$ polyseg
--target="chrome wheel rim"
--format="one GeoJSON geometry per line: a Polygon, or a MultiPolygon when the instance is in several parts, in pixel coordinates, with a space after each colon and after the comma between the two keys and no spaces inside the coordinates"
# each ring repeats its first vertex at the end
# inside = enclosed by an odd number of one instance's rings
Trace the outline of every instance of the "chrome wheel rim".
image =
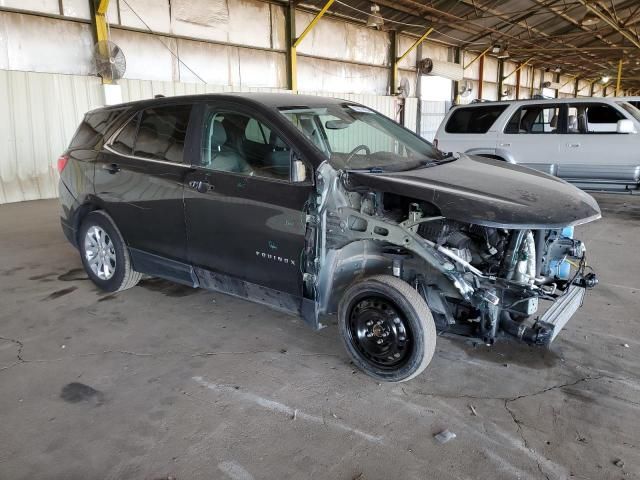
{"type": "Polygon", "coordinates": [[[84,241],[85,258],[93,273],[101,280],[108,280],[112,278],[115,272],[116,264],[116,257],[115,248],[111,239],[105,230],[98,226],[92,226],[87,230],[84,241]]]}

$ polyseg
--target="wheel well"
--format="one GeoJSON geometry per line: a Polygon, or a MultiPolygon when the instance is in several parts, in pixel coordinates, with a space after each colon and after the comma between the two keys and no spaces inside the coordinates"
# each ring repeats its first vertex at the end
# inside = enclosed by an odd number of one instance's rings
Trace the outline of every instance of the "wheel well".
{"type": "Polygon", "coordinates": [[[80,228],[81,223],[88,213],[101,209],[99,206],[93,203],[85,203],[76,209],[74,216],[73,226],[76,236],[75,240],[78,245],[78,236],[80,228]]]}

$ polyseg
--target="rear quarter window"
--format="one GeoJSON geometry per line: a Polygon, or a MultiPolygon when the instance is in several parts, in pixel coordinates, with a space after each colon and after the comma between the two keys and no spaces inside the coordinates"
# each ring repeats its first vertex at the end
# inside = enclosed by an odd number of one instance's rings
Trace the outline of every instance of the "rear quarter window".
{"type": "Polygon", "coordinates": [[[507,107],[507,105],[489,105],[469,108],[460,108],[454,111],[448,121],[445,127],[445,132],[455,134],[482,134],[487,132],[492,126],[500,115],[507,107]]]}
{"type": "Polygon", "coordinates": [[[99,110],[87,113],[78,127],[70,144],[69,149],[75,149],[84,147],[87,148],[95,148],[102,140],[108,129],[118,117],[122,114],[125,109],[109,109],[107,110],[99,110]]]}

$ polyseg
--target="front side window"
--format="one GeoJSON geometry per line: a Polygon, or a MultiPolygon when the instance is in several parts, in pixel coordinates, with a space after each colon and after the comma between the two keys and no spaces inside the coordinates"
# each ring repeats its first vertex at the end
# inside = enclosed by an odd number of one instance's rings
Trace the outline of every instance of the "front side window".
{"type": "Polygon", "coordinates": [[[504,132],[508,134],[550,134],[559,133],[562,131],[560,123],[560,106],[531,105],[520,108],[512,117],[506,127],[504,132]]]}
{"type": "Polygon", "coordinates": [[[596,104],[594,105],[588,105],[584,106],[586,119],[586,129],[587,133],[617,133],[617,122],[625,118],[622,113],[609,105],[603,104],[596,104]]]}
{"type": "Polygon", "coordinates": [[[211,109],[206,113],[201,152],[201,165],[207,169],[280,180],[289,180],[291,167],[291,149],[278,135],[257,119],[241,113],[211,109]]]}
{"type": "Polygon", "coordinates": [[[134,156],[177,163],[183,163],[184,146],[191,109],[190,105],[174,105],[151,108],[143,110],[134,147],[134,156]]]}
{"type": "Polygon", "coordinates": [[[507,107],[507,105],[482,105],[484,106],[465,107],[456,109],[452,114],[445,127],[445,132],[456,134],[483,134],[488,132],[498,118],[507,107]]]}
{"type": "MultiPolygon", "coordinates": [[[[617,122],[625,118],[623,114],[611,106],[604,104],[597,104],[577,103],[568,106],[568,124],[567,133],[589,134],[606,133],[617,133],[617,122]]],[[[635,110],[635,108],[627,104],[629,109],[635,110]]]]}
{"type": "Polygon", "coordinates": [[[444,155],[426,141],[412,134],[388,118],[360,105],[330,103],[322,106],[279,107],[280,112],[310,141],[329,158],[329,162],[337,169],[379,169],[393,171],[407,170],[428,164],[431,165],[444,159],[444,155]]]}

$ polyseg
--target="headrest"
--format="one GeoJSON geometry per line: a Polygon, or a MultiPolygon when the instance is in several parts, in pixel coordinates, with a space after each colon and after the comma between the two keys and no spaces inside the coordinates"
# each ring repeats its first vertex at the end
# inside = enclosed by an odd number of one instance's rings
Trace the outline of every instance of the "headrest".
{"type": "Polygon", "coordinates": [[[557,115],[554,114],[550,121],[550,126],[551,128],[555,128],[557,127],[558,119],[557,115]]]}
{"type": "Polygon", "coordinates": [[[273,132],[271,132],[270,135],[269,144],[270,144],[272,148],[280,150],[288,150],[288,146],[286,145],[282,139],[273,132]]]}
{"type": "Polygon", "coordinates": [[[211,134],[211,144],[219,147],[225,144],[227,140],[227,136],[226,131],[224,127],[221,122],[215,121],[213,123],[211,134]]]}

